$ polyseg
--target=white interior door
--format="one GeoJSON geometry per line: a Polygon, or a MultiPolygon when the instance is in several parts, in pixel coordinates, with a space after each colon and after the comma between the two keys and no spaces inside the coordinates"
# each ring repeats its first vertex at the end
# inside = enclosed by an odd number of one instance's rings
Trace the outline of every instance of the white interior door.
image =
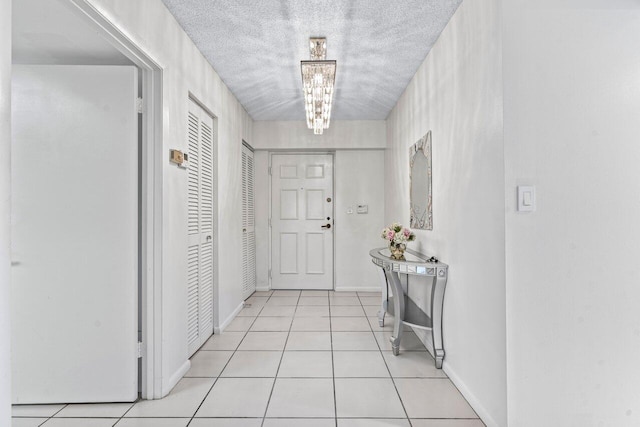
{"type": "Polygon", "coordinates": [[[272,229],[272,289],[333,289],[333,155],[273,155],[271,168],[272,182],[272,213],[271,217],[272,229]]]}
{"type": "Polygon", "coordinates": [[[138,254],[138,158],[137,69],[129,66],[13,66],[12,98],[12,374],[14,403],[93,402],[133,401],[137,398],[138,384],[137,338],[138,254]]]}
{"type": "Polygon", "coordinates": [[[189,355],[195,353],[213,333],[213,140],[213,118],[193,100],[189,99],[188,126],[188,218],[187,231],[188,235],[187,272],[187,330],[189,355]]]}
{"type": "Polygon", "coordinates": [[[245,299],[255,292],[257,279],[256,274],[256,248],[255,225],[254,181],[254,153],[247,147],[243,145],[242,158],[242,210],[243,214],[242,225],[243,270],[242,275],[243,299],[245,299]]]}

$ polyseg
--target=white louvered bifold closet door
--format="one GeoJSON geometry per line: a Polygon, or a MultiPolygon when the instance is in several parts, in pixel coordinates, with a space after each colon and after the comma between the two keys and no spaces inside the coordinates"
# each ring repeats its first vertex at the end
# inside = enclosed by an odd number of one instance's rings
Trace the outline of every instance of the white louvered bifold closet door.
{"type": "Polygon", "coordinates": [[[189,356],[196,352],[213,333],[213,180],[213,118],[194,102],[190,98],[188,120],[188,213],[187,296],[187,330],[189,356]]]}
{"type": "Polygon", "coordinates": [[[242,224],[243,230],[242,237],[243,259],[242,285],[243,296],[244,300],[256,291],[256,253],[254,201],[254,153],[247,147],[243,145],[242,158],[242,224]]]}

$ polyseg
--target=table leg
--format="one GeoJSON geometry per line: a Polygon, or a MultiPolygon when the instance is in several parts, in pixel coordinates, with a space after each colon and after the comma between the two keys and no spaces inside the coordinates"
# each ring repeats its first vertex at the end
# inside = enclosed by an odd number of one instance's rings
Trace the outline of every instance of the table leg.
{"type": "Polygon", "coordinates": [[[431,302],[432,336],[436,368],[441,369],[445,353],[443,345],[442,318],[445,288],[447,279],[445,275],[438,274],[435,279],[432,289],[431,302]]]}
{"type": "Polygon", "coordinates": [[[377,315],[380,327],[384,327],[384,321],[385,319],[387,302],[385,301],[384,301],[381,308],[378,312],[377,315]]]}
{"type": "Polygon", "coordinates": [[[404,292],[397,272],[390,272],[389,276],[392,287],[394,308],[394,328],[393,335],[390,339],[392,346],[393,354],[397,356],[399,353],[399,349],[403,328],[403,323],[405,312],[405,307],[404,292]]]}
{"type": "Polygon", "coordinates": [[[385,270],[382,267],[381,272],[381,276],[383,284],[383,291],[381,297],[381,308],[378,312],[377,315],[380,327],[384,327],[384,322],[386,313],[388,309],[388,281],[385,270]]]}

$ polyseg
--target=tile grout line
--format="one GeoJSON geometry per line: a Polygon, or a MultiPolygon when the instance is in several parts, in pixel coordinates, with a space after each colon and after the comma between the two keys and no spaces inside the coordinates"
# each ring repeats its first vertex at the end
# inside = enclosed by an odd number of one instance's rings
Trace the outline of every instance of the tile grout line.
{"type": "MultiPolygon", "coordinates": [[[[43,425],[47,422],[52,419],[59,413],[68,406],[68,404],[64,404],[62,408],[61,408],[50,416],[48,417],[44,417],[47,419],[40,424],[37,426],[41,426],[43,425]]],[[[13,420],[13,417],[12,418],[13,420]]]]}
{"type": "Polygon", "coordinates": [[[334,354],[333,341],[333,323],[331,313],[331,308],[332,306],[330,297],[328,303],[329,317],[329,327],[331,350],[332,372],[333,393],[334,401],[334,413],[335,419],[334,417],[336,427],[338,426],[337,409],[337,397],[336,393],[335,370],[334,354]]]}
{"type": "Polygon", "coordinates": [[[269,408],[270,403],[276,383],[286,348],[290,336],[293,323],[293,319],[295,319],[295,313],[297,312],[298,304],[300,300],[302,292],[300,291],[298,298],[289,328],[282,351],[280,360],[275,374],[274,379],[264,412],[262,419],[261,427],[263,427],[266,420],[266,416],[269,408]]]}
{"type": "Polygon", "coordinates": [[[122,421],[126,415],[126,414],[130,412],[133,407],[140,401],[143,400],[139,398],[134,402],[132,403],[130,407],[126,410],[122,416],[118,418],[118,420],[114,423],[112,427],[114,427],[122,421]]]}
{"type": "MultiPolygon", "coordinates": [[[[270,300],[273,295],[273,291],[267,298],[249,326],[243,333],[243,337],[235,347],[230,357],[225,364],[218,375],[214,378],[214,382],[200,403],[192,417],[130,417],[133,418],[189,418],[188,425],[190,425],[195,418],[195,415],[209,396],[212,390],[217,383],[218,379],[222,378],[222,374],[236,353],[240,351],[239,348],[250,331],[258,319],[266,306],[266,303],[270,300]]],[[[335,351],[333,347],[333,324],[332,319],[334,318],[331,311],[332,305],[329,296],[330,292],[329,291],[327,297],[329,300],[327,305],[329,313],[328,320],[329,318],[330,346],[332,361],[332,374],[334,401],[334,419],[337,425],[338,420],[337,415],[337,399],[335,385],[335,366],[334,355],[335,351]]],[[[300,302],[302,297],[302,290],[298,296],[293,315],[291,324],[289,325],[287,337],[285,343],[285,347],[282,351],[280,361],[274,379],[274,381],[265,412],[262,418],[262,426],[265,422],[269,404],[275,388],[275,382],[277,381],[287,343],[293,329],[292,325],[296,317],[297,310],[300,306],[300,302]]],[[[370,332],[375,335],[372,326],[364,309],[364,305],[359,294],[356,293],[360,306],[364,312],[364,318],[368,325],[369,331],[370,332]]],[[[112,418],[116,421],[114,426],[121,422],[126,416],[140,400],[132,403],[122,416],[112,418]]],[[[44,421],[41,425],[53,418],[65,408],[69,405],[65,403],[65,405],[44,421]]],[[[376,341],[378,352],[381,354],[380,344],[376,341]]],[[[362,316],[335,316],[349,318],[360,317],[362,316]]],[[[265,317],[289,317],[287,316],[262,316],[265,317]]],[[[190,378],[213,378],[211,377],[187,377],[190,378]]],[[[198,352],[203,351],[217,351],[215,350],[205,350],[199,349],[198,352]]],[[[247,378],[245,377],[227,377],[230,378],[247,378]]],[[[341,378],[352,378],[350,377],[338,377],[341,378]]],[[[99,417],[87,417],[90,418],[101,418],[99,417]]],[[[386,370],[390,373],[388,366],[386,370]]],[[[392,382],[394,378],[390,375],[392,382]]],[[[306,332],[315,332],[313,331],[303,331],[306,332]]],[[[272,331],[263,331],[267,333],[272,331]]],[[[266,379],[271,377],[262,377],[266,379]]],[[[308,377],[312,379],[317,377],[308,377]]],[[[386,363],[383,356],[383,361],[386,363]]],[[[372,378],[379,378],[377,377],[369,377],[372,378]]]]}
{"type": "Polygon", "coordinates": [[[224,371],[237,352],[239,347],[241,346],[249,331],[258,318],[259,314],[261,313],[265,306],[267,301],[271,298],[270,294],[265,303],[260,309],[258,313],[245,332],[242,338],[233,351],[232,355],[227,361],[220,372],[215,378],[213,383],[198,406],[189,420],[186,427],[188,427],[194,420],[195,416],[202,406],[217,383],[221,376],[224,371]]]}
{"type": "MultiPolygon", "coordinates": [[[[410,427],[413,425],[408,415],[406,408],[398,390],[396,385],[395,380],[389,368],[386,360],[382,352],[381,346],[373,332],[373,328],[369,322],[369,325],[374,336],[375,342],[378,347],[380,355],[386,367],[393,385],[402,407],[410,427]]],[[[364,305],[362,305],[362,300],[361,302],[360,297],[358,294],[358,298],[364,311],[364,305]]],[[[382,304],[379,308],[382,309],[382,304]]],[[[404,327],[404,325],[401,326],[404,327]]],[[[395,317],[394,320],[395,322],[395,317]]]]}
{"type": "MultiPolygon", "coordinates": [[[[410,426],[413,425],[411,420],[408,416],[404,403],[395,383],[396,378],[392,375],[388,366],[387,361],[383,354],[384,350],[381,349],[381,344],[376,340],[377,344],[380,349],[383,359],[391,378],[404,410],[408,420],[410,426]]],[[[397,377],[400,379],[419,379],[442,380],[448,380],[456,389],[467,403],[469,403],[459,390],[455,384],[453,384],[448,376],[442,377],[438,376],[420,377],[415,376],[413,377],[397,377]]],[[[476,411],[471,407],[475,414],[476,414],[476,418],[436,418],[439,419],[447,420],[451,419],[479,420],[485,425],[478,415],[476,411]]],[[[405,350],[402,352],[418,352],[422,352],[422,350],[405,350]]],[[[430,354],[428,350],[425,350],[426,352],[430,354]]],[[[402,325],[402,329],[406,326],[402,325]]],[[[384,333],[384,330],[379,332],[384,333]]],[[[361,297],[358,295],[359,299],[361,297]]],[[[364,304],[363,307],[364,310],[364,304]]],[[[382,309],[382,307],[379,308],[382,309]]]]}

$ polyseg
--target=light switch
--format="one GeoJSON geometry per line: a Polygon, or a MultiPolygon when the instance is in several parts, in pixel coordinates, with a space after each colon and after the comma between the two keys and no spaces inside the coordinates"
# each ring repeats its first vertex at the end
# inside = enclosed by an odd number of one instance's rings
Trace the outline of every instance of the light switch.
{"type": "Polygon", "coordinates": [[[535,211],[536,207],[535,186],[517,186],[518,208],[518,212],[531,212],[535,211]]]}
{"type": "Polygon", "coordinates": [[[357,205],[357,213],[360,214],[367,214],[368,212],[368,205],[357,205]]]}

